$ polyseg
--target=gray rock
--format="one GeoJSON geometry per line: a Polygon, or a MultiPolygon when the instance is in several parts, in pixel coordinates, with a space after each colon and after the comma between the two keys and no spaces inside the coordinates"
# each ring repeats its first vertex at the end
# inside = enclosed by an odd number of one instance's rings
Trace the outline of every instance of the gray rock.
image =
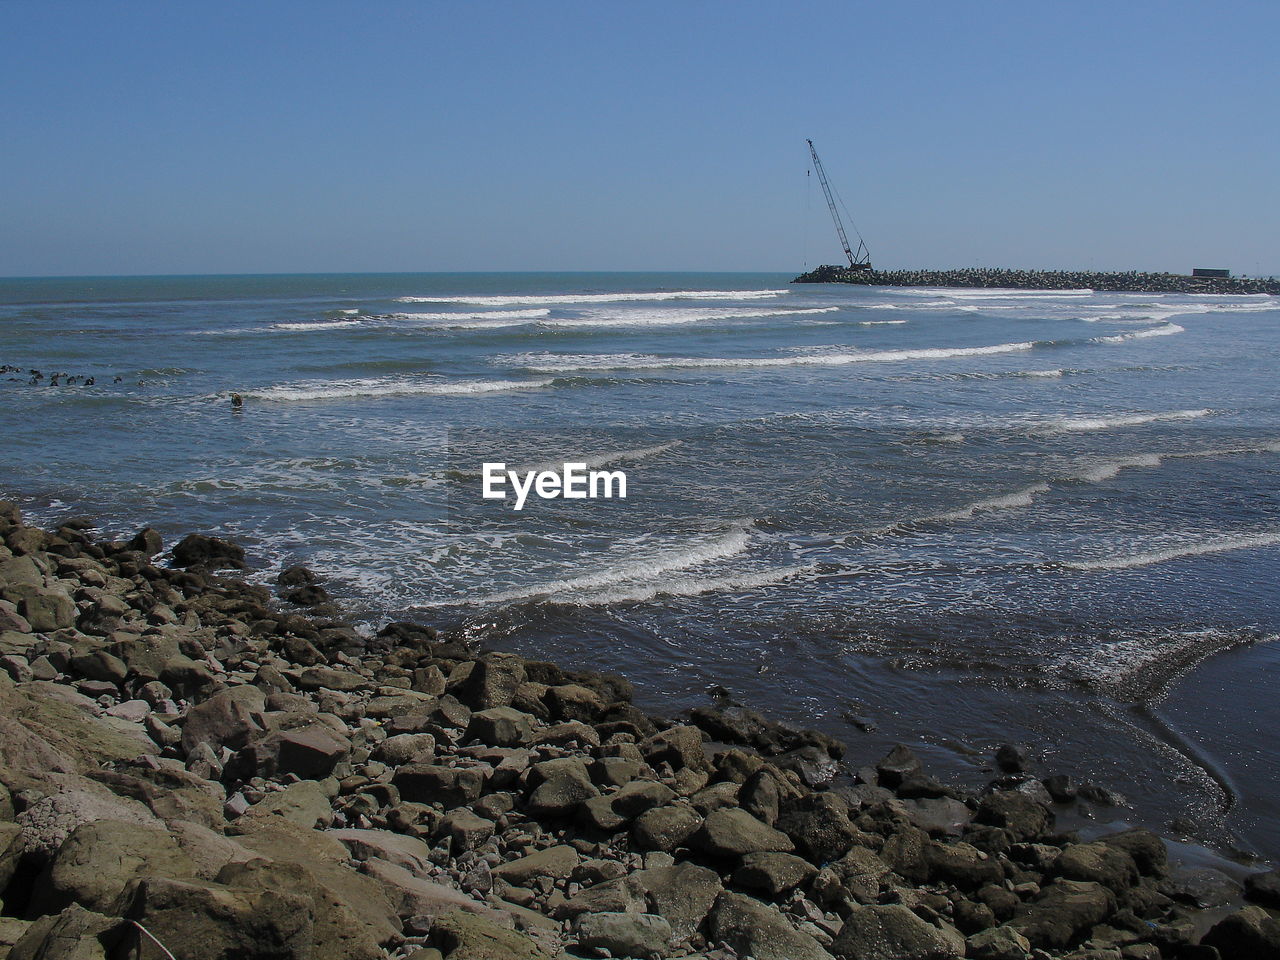
{"type": "Polygon", "coordinates": [[[811,936],[793,928],[783,915],[776,910],[748,896],[726,891],[719,895],[708,917],[708,930],[711,940],[725,942],[741,956],[749,956],[758,960],[831,960],[832,955],[811,936]]]}
{"type": "Polygon", "coordinates": [[[632,826],[632,836],[638,847],[643,850],[672,851],[684,845],[703,824],[703,818],[690,806],[683,804],[671,804],[649,810],[636,819],[632,826]]]}
{"type": "Polygon", "coordinates": [[[807,882],[816,875],[818,869],[804,859],[787,853],[769,852],[760,852],[746,854],[742,859],[742,863],[733,874],[733,882],[739,886],[762,891],[775,898],[807,882]]]}
{"type": "Polygon", "coordinates": [[[476,661],[467,677],[451,691],[458,700],[475,710],[485,710],[490,708],[511,706],[517,689],[525,680],[524,660],[516,656],[507,654],[490,654],[476,661]]]}
{"type": "Polygon", "coordinates": [[[7,954],[9,960],[105,960],[126,942],[127,929],[118,918],[102,916],[73,903],[59,914],[41,917],[29,925],[7,954]]]}
{"type": "Polygon", "coordinates": [[[1246,899],[1273,908],[1280,908],[1280,869],[1271,871],[1251,874],[1244,879],[1244,890],[1246,899]]]}
{"type": "Polygon", "coordinates": [[[1055,861],[1055,869],[1062,876],[1072,880],[1100,883],[1116,892],[1126,890],[1138,881],[1139,873],[1133,858],[1123,849],[1099,842],[1069,845],[1055,861]]]}
{"type": "Polygon", "coordinates": [[[839,796],[829,793],[817,793],[784,803],[775,826],[794,841],[797,851],[816,864],[822,864],[841,857],[852,845],[860,833],[849,819],[847,803],[839,796]]]}
{"type": "Polygon", "coordinates": [[[1114,896],[1106,887],[1098,883],[1061,880],[1044,889],[1036,900],[1019,908],[1008,926],[1027,938],[1034,946],[1050,949],[1059,949],[1068,945],[1080,933],[1103,921],[1115,911],[1116,903],[1114,896]]]}
{"type": "Polygon", "coordinates": [[[967,956],[973,960],[1025,960],[1032,948],[1030,942],[1015,930],[1007,927],[999,926],[986,929],[966,938],[967,956]]]}
{"type": "Polygon", "coordinates": [[[534,717],[508,706],[490,708],[473,713],[464,735],[465,740],[501,747],[513,747],[524,746],[533,740],[534,717]]]}
{"type": "Polygon", "coordinates": [[[959,960],[965,956],[965,939],[954,931],[944,931],[927,923],[906,907],[895,905],[857,906],[846,919],[845,924],[831,946],[832,953],[838,958],[852,960],[959,960]]]}
{"type": "Polygon", "coordinates": [[[208,743],[216,752],[225,746],[235,751],[244,747],[253,736],[262,731],[258,718],[265,707],[265,695],[255,687],[245,685],[220,690],[190,710],[183,725],[182,744],[184,751],[191,752],[197,744],[208,743]]]}
{"type": "Polygon", "coordinates": [[[398,766],[409,763],[431,763],[435,756],[436,741],[434,736],[428,733],[392,735],[377,745],[372,754],[372,758],[392,766],[398,766]]]}
{"type": "Polygon", "coordinates": [[[890,751],[876,766],[880,786],[896,788],[910,777],[922,773],[923,765],[915,753],[903,744],[897,744],[890,751]]]}
{"type": "Polygon", "coordinates": [[[1275,960],[1280,957],[1280,923],[1261,907],[1250,905],[1222,919],[1205,934],[1201,940],[1202,945],[1215,947],[1224,958],[1249,958],[1253,960],[1275,960]]]}
{"type": "Polygon", "coordinates": [[[567,845],[560,845],[537,851],[526,856],[498,865],[492,869],[493,876],[516,886],[526,886],[531,881],[540,877],[550,877],[554,879],[566,879],[571,875],[580,858],[577,850],[567,845]]]}
{"type": "Polygon", "coordinates": [[[591,780],[586,762],[577,756],[536,763],[531,769],[529,783],[533,788],[526,799],[526,805],[533,816],[546,817],[567,816],[586,800],[599,795],[599,791],[591,780]]]}
{"type": "Polygon", "coordinates": [[[484,774],[477,768],[457,768],[428,764],[413,763],[401,766],[395,773],[392,781],[405,801],[427,803],[439,802],[447,808],[460,806],[476,799],[480,796],[484,783],[484,774]]]}
{"type": "Polygon", "coordinates": [[[676,793],[664,784],[654,781],[634,780],[621,788],[610,797],[612,809],[630,820],[652,808],[665,805],[675,799],[676,793]]]}
{"type": "Polygon", "coordinates": [[[618,913],[641,914],[647,911],[645,891],[638,876],[630,875],[594,884],[584,889],[555,909],[555,916],[560,919],[573,919],[588,913],[618,913]]]}
{"type": "Polygon", "coordinates": [[[665,957],[670,952],[672,929],[665,919],[653,915],[616,912],[612,913],[590,913],[579,916],[574,925],[574,933],[580,945],[589,948],[604,948],[614,957],[646,958],[665,957]]]}
{"type": "Polygon", "coordinates": [[[999,861],[966,842],[943,843],[929,842],[924,847],[924,857],[931,879],[952,883],[964,889],[975,889],[986,884],[1001,882],[1004,878],[1004,871],[999,861]]]}
{"type": "Polygon", "coordinates": [[[689,937],[701,926],[723,889],[719,875],[712,870],[686,861],[669,866],[654,866],[633,874],[634,879],[642,886],[648,899],[651,911],[665,918],[670,924],[676,935],[681,938],[689,937]]]}
{"type": "Polygon", "coordinates": [[[726,858],[761,852],[788,852],[794,848],[792,842],[786,834],[761,822],[742,809],[727,808],[714,811],[706,819],[692,841],[696,846],[711,856],[726,858]]]}
{"type": "Polygon", "coordinates": [[[494,836],[495,822],[484,818],[465,808],[460,808],[451,812],[442,820],[438,831],[438,835],[450,838],[454,852],[477,849],[494,836]]]}
{"type": "Polygon", "coordinates": [[[1050,829],[1054,820],[1053,814],[1043,805],[1019,793],[1004,791],[990,794],[982,800],[975,818],[976,823],[999,827],[1007,831],[1015,841],[1028,841],[1038,839],[1050,829]]]}

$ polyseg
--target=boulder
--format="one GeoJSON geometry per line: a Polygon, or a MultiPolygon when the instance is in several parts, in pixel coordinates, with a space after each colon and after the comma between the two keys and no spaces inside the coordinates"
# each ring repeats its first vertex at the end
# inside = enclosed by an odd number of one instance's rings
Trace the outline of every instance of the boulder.
{"type": "Polygon", "coordinates": [[[366,875],[381,884],[388,898],[401,918],[422,917],[432,920],[459,909],[474,913],[487,912],[487,906],[474,900],[456,887],[418,876],[401,866],[374,857],[365,863],[366,875]]]}
{"type": "Polygon", "coordinates": [[[1055,861],[1055,871],[1067,879],[1099,883],[1116,892],[1124,891],[1136,884],[1139,877],[1139,871],[1132,857],[1120,847],[1098,842],[1069,845],[1055,861]]]}
{"type": "Polygon", "coordinates": [[[655,767],[664,762],[669,764],[673,770],[678,770],[686,767],[705,772],[711,769],[703,747],[702,732],[695,726],[675,726],[649,737],[641,745],[641,751],[646,761],[655,767]]]}
{"type": "Polygon", "coordinates": [[[1024,960],[1031,952],[1031,943],[1015,930],[1002,926],[996,926],[978,932],[966,938],[967,956],[973,960],[1024,960]]]}
{"type": "Polygon", "coordinates": [[[894,904],[859,906],[853,909],[831,946],[831,952],[838,958],[852,960],[959,960],[965,956],[965,941],[957,932],[938,928],[924,921],[905,906],[894,904]]]}
{"type": "Polygon", "coordinates": [[[258,777],[273,778],[292,774],[304,780],[321,780],[332,774],[336,766],[349,758],[351,753],[350,740],[336,733],[324,723],[316,722],[300,728],[271,732],[254,743],[251,748],[258,777]]]}
{"type": "Polygon", "coordinates": [[[609,913],[591,913],[580,915],[574,925],[574,934],[579,944],[589,949],[606,949],[613,957],[646,958],[665,957],[670,951],[673,930],[665,919],[656,915],[613,912],[609,913]]]}
{"type": "Polygon", "coordinates": [[[73,903],[58,914],[42,917],[30,924],[7,953],[8,960],[102,960],[115,955],[117,950],[131,938],[128,928],[117,918],[104,916],[90,911],[73,903]]]}
{"type": "Polygon", "coordinates": [[[637,875],[629,875],[591,885],[557,907],[554,915],[560,919],[574,919],[581,915],[589,913],[620,913],[641,914],[647,911],[645,891],[637,875]]]}
{"type": "Polygon", "coordinates": [[[1223,958],[1249,958],[1253,960],[1277,960],[1280,956],[1280,923],[1261,907],[1250,905],[1222,919],[1201,938],[1201,945],[1215,947],[1223,958]]]}
{"type": "Polygon", "coordinates": [[[636,819],[632,825],[632,837],[639,848],[645,850],[672,851],[684,845],[703,826],[703,818],[688,804],[670,804],[649,810],[636,819]]]}
{"type": "Polygon", "coordinates": [[[489,919],[462,911],[453,911],[437,919],[431,927],[431,938],[448,960],[547,960],[548,954],[531,939],[518,932],[501,927],[489,919]]]}
{"type": "Polygon", "coordinates": [[[543,700],[553,721],[577,721],[589,724],[597,720],[604,711],[605,703],[594,690],[575,684],[565,684],[548,687],[543,700]]]}
{"type": "Polygon", "coordinates": [[[879,785],[892,789],[896,788],[909,778],[922,773],[923,764],[911,749],[902,744],[897,744],[890,751],[876,766],[879,785]]]}
{"type": "Polygon", "coordinates": [[[786,834],[763,823],[744,810],[737,808],[723,808],[710,813],[691,842],[712,857],[731,858],[759,852],[790,852],[793,848],[793,843],[786,834]]]}
{"type": "Polygon", "coordinates": [[[1135,828],[1099,837],[1098,842],[1124,851],[1131,856],[1139,871],[1145,876],[1162,876],[1167,872],[1168,858],[1166,845],[1163,839],[1146,829],[1135,828]]]}
{"type": "Polygon", "coordinates": [[[427,732],[414,734],[400,734],[388,737],[376,746],[372,753],[372,758],[393,767],[409,763],[431,763],[434,759],[436,744],[435,737],[427,732]]]}
{"type": "Polygon", "coordinates": [[[678,938],[690,937],[700,926],[724,888],[716,871],[686,861],[669,866],[654,866],[631,875],[641,886],[648,899],[650,911],[666,919],[678,938]]]}
{"type": "Polygon", "coordinates": [[[74,601],[65,591],[55,588],[37,588],[24,597],[18,605],[18,611],[28,622],[32,631],[40,633],[53,631],[74,626],[78,612],[74,601]]]}
{"type": "Polygon", "coordinates": [[[486,708],[473,713],[464,735],[465,740],[500,747],[517,747],[526,745],[533,740],[534,717],[508,706],[486,708]]]}
{"type": "Polygon", "coordinates": [[[975,889],[989,883],[998,883],[1004,880],[1004,871],[999,861],[966,842],[940,843],[931,841],[924,845],[924,858],[931,879],[944,881],[965,889],[975,889]]]}
{"type": "Polygon", "coordinates": [[[498,865],[492,869],[492,875],[515,886],[526,886],[532,881],[540,877],[549,877],[555,879],[567,879],[579,862],[579,854],[573,847],[559,844],[498,865]]]}
{"type": "Polygon", "coordinates": [[[163,827],[103,820],[79,825],[67,838],[36,881],[28,909],[34,915],[57,913],[74,902],[95,912],[110,913],[131,881],[140,876],[157,875],[181,878],[195,878],[196,866],[163,827]]]}
{"type": "Polygon", "coordinates": [[[489,654],[474,662],[469,674],[451,692],[460,701],[472,709],[481,711],[496,707],[511,706],[517,689],[525,680],[524,661],[517,656],[506,654],[489,654]]]}
{"type": "Polygon", "coordinates": [[[247,568],[244,549],[236,544],[220,538],[197,534],[189,534],[173,547],[172,553],[174,564],[179,567],[203,566],[209,569],[217,569],[226,568],[243,570],[247,568]]]}
{"type": "Polygon", "coordinates": [[[430,867],[430,846],[422,840],[411,836],[386,830],[368,829],[336,829],[326,833],[342,843],[350,852],[353,859],[361,862],[377,858],[414,872],[426,872],[430,867]]]}
{"type": "Polygon", "coordinates": [[[86,782],[85,786],[92,789],[71,789],[38,800],[17,816],[16,821],[22,831],[22,842],[25,852],[40,859],[51,858],[71,833],[83,824],[109,820],[137,826],[159,826],[159,821],[144,805],[134,800],[113,795],[97,785],[86,782]]]}
{"type": "Polygon", "coordinates": [[[771,852],[758,852],[745,855],[742,859],[742,863],[733,874],[733,883],[739,886],[762,891],[772,897],[778,897],[807,882],[816,875],[818,869],[804,859],[787,853],[771,852]]]}
{"type": "Polygon", "coordinates": [[[1113,894],[1103,885],[1093,882],[1061,880],[1044,889],[1034,902],[1019,907],[1008,926],[1031,941],[1034,946],[1050,949],[1060,949],[1071,944],[1078,936],[1114,913],[1116,904],[1113,894]]]}
{"type": "Polygon", "coordinates": [[[240,818],[240,829],[246,829],[246,824],[256,821],[286,821],[308,829],[328,826],[334,818],[329,796],[321,786],[313,781],[300,781],[291,784],[279,791],[267,794],[264,798],[249,808],[240,818]]]}
{"type": "Polygon", "coordinates": [[[457,807],[477,799],[480,795],[484,784],[484,775],[481,770],[474,768],[461,768],[419,763],[404,764],[396,770],[392,781],[405,801],[426,803],[440,803],[447,808],[457,807]]]}
{"type": "Polygon", "coordinates": [[[526,799],[526,806],[533,815],[539,817],[567,816],[586,800],[599,795],[599,791],[591,780],[586,762],[579,757],[566,757],[536,764],[532,767],[529,782],[533,788],[526,799]]]}
{"type": "Polygon", "coordinates": [[[264,729],[258,719],[265,708],[265,695],[256,687],[245,685],[219,690],[190,710],[183,725],[182,745],[185,752],[189,753],[200,743],[208,744],[216,753],[224,746],[236,750],[246,746],[250,739],[264,729]]]}
{"type": "Polygon", "coordinates": [[[1054,815],[1043,805],[1022,794],[1012,791],[998,791],[982,799],[975,817],[976,823],[1002,828],[1016,841],[1032,841],[1044,835],[1053,825],[1054,815]]]}
{"type": "Polygon", "coordinates": [[[1251,874],[1244,879],[1244,892],[1245,898],[1259,904],[1273,908],[1280,908],[1280,870],[1251,874]]]}
{"type": "Polygon", "coordinates": [[[613,810],[625,817],[628,821],[650,809],[670,803],[676,796],[675,792],[663,784],[655,781],[633,780],[611,795],[610,802],[613,810]]]}
{"type": "Polygon", "coordinates": [[[449,838],[454,852],[476,849],[486,843],[494,835],[495,825],[493,821],[480,816],[466,808],[458,808],[449,813],[441,822],[437,835],[449,838]]]}
{"type": "Polygon", "coordinates": [[[860,833],[849,819],[847,803],[837,795],[829,793],[817,793],[795,799],[784,804],[775,826],[790,837],[798,851],[816,864],[822,864],[841,857],[852,845],[860,833]]]}
{"type": "Polygon", "coordinates": [[[745,895],[725,891],[719,895],[708,917],[708,933],[711,940],[725,942],[741,956],[749,955],[756,960],[831,960],[832,955],[812,937],[793,928],[784,916],[775,909],[745,895]]]}

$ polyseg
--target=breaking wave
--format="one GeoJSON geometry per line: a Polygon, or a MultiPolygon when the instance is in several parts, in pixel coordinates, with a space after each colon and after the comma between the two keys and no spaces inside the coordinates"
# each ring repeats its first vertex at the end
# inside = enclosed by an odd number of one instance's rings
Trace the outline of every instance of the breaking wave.
{"type": "Polygon", "coordinates": [[[1126,427],[1161,421],[1174,421],[1196,419],[1210,415],[1213,411],[1208,409],[1165,411],[1164,412],[1091,417],[1072,417],[1046,422],[1038,426],[1034,432],[1051,434],[1094,431],[1126,427]]]}
{"type": "Polygon", "coordinates": [[[554,381],[549,379],[522,381],[505,380],[495,381],[440,381],[428,382],[405,379],[380,378],[342,381],[308,381],[265,388],[244,393],[245,398],[281,402],[392,396],[421,395],[462,396],[544,388],[552,385],[554,381]]]}
{"type": "Polygon", "coordinates": [[[501,306],[524,304],[569,304],[680,300],[721,300],[734,299],[743,300],[766,299],[785,295],[791,291],[783,289],[768,290],[708,290],[606,293],[592,294],[467,296],[457,297],[417,297],[409,296],[396,298],[396,302],[417,303],[452,303],[476,305],[501,306]]]}
{"type": "Polygon", "coordinates": [[[1112,557],[1091,561],[1078,561],[1065,563],[1068,568],[1085,571],[1118,570],[1153,565],[1187,557],[1258,548],[1280,544],[1280,531],[1250,534],[1223,536],[1122,557],[1112,557]]]}

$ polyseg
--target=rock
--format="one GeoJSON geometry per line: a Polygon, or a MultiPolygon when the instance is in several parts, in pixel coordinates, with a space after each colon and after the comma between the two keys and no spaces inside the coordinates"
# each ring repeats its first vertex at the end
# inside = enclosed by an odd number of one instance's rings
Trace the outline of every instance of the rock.
{"type": "Polygon", "coordinates": [[[1064,775],[1054,775],[1044,778],[1041,782],[1053,801],[1059,803],[1066,803],[1075,799],[1077,795],[1077,789],[1071,777],[1064,775]]]}
{"type": "Polygon", "coordinates": [[[1120,892],[1136,884],[1139,874],[1136,864],[1129,854],[1118,847],[1098,842],[1069,845],[1055,861],[1055,871],[1067,879],[1100,883],[1114,891],[1120,892]]]}
{"type": "Polygon", "coordinates": [[[516,886],[527,886],[531,881],[540,877],[550,877],[554,879],[566,879],[571,875],[580,858],[577,850],[567,845],[559,845],[535,852],[523,857],[498,865],[492,869],[493,876],[516,886]]]}
{"type": "Polygon", "coordinates": [[[494,822],[479,816],[464,807],[453,811],[442,820],[437,835],[449,837],[452,843],[452,850],[456,852],[475,849],[483,845],[493,836],[495,828],[494,822]]]}
{"type": "Polygon", "coordinates": [[[630,820],[652,808],[665,805],[675,799],[676,795],[669,787],[655,781],[635,780],[625,785],[609,798],[613,810],[630,820]]]}
{"type": "Polygon", "coordinates": [[[664,762],[669,764],[674,771],[686,767],[701,771],[709,771],[711,768],[703,747],[702,735],[698,728],[690,726],[675,726],[650,737],[641,744],[641,750],[645,760],[655,767],[664,762]]]}
{"type": "Polygon", "coordinates": [[[748,777],[743,783],[738,792],[738,804],[762,822],[775,827],[779,814],[783,795],[775,774],[766,769],[761,769],[748,777]]]}
{"type": "Polygon", "coordinates": [[[488,919],[461,911],[453,911],[437,919],[431,927],[431,938],[447,958],[454,960],[546,960],[548,955],[534,941],[520,933],[500,927],[488,919]]]}
{"type": "Polygon", "coordinates": [[[879,785],[892,789],[896,788],[910,777],[923,772],[923,764],[911,749],[902,744],[897,744],[890,751],[876,766],[879,785]]]}
{"type": "Polygon", "coordinates": [[[183,725],[182,744],[184,751],[190,753],[199,743],[206,743],[216,752],[225,746],[235,751],[246,746],[251,737],[263,730],[258,718],[265,708],[265,695],[255,687],[248,685],[228,688],[215,693],[190,710],[183,725]]]}
{"type": "Polygon", "coordinates": [[[510,707],[494,707],[473,713],[464,735],[466,741],[478,742],[499,747],[516,747],[526,745],[533,740],[534,717],[510,707]]]}
{"type": "Polygon", "coordinates": [[[142,804],[132,799],[114,796],[99,787],[95,790],[73,789],[39,799],[16,817],[16,822],[22,830],[23,849],[28,853],[42,859],[51,858],[71,833],[82,824],[109,820],[143,826],[158,826],[160,821],[142,804]]]}
{"type": "Polygon", "coordinates": [[[636,819],[632,826],[632,837],[639,848],[645,850],[672,851],[685,844],[703,824],[703,818],[691,807],[685,804],[671,804],[649,810],[636,819]]]}
{"type": "Polygon", "coordinates": [[[31,923],[6,955],[11,960],[105,960],[127,941],[128,931],[118,918],[104,916],[87,910],[73,903],[59,914],[42,917],[31,923]]]}
{"type": "Polygon", "coordinates": [[[585,913],[618,913],[641,914],[647,911],[645,892],[638,875],[628,875],[589,886],[555,909],[555,917],[573,919],[585,913]]]}
{"type": "Polygon", "coordinates": [[[726,891],[719,895],[709,915],[708,930],[710,940],[726,942],[741,956],[749,956],[757,960],[831,960],[832,956],[812,937],[795,929],[778,911],[748,896],[726,891]]]}
{"type": "Polygon", "coordinates": [[[434,760],[436,744],[435,737],[428,733],[392,735],[377,745],[372,754],[372,758],[394,767],[409,763],[430,763],[434,760]]]}
{"type": "Polygon", "coordinates": [[[1141,873],[1148,876],[1162,876],[1167,872],[1168,856],[1165,841],[1150,831],[1139,828],[1135,828],[1099,837],[1098,842],[1124,851],[1130,855],[1141,873]]]}
{"type": "Polygon", "coordinates": [[[849,819],[847,803],[837,795],[829,793],[818,793],[785,802],[775,826],[790,837],[799,853],[807,857],[816,864],[822,864],[841,857],[852,845],[859,832],[849,819]]]}
{"type": "Polygon", "coordinates": [[[110,913],[129,883],[141,875],[156,874],[178,878],[195,877],[195,865],[162,827],[103,820],[80,825],[69,835],[36,882],[28,909],[33,915],[57,913],[74,902],[94,911],[110,913]]]}
{"type": "Polygon", "coordinates": [[[586,828],[608,834],[616,833],[626,827],[632,818],[622,815],[614,810],[611,796],[596,796],[583,801],[578,808],[578,819],[586,828]]]}
{"type": "Polygon", "coordinates": [[[1078,934],[1103,921],[1115,911],[1115,898],[1107,888],[1099,883],[1061,880],[1044,889],[1034,902],[1018,908],[1015,916],[1007,925],[1028,939],[1035,946],[1050,949],[1059,949],[1068,945],[1078,934]]]}
{"type": "Polygon", "coordinates": [[[240,819],[249,822],[271,820],[284,820],[308,829],[327,827],[334,819],[329,797],[315,781],[299,781],[266,796],[247,810],[240,819]]]}
{"type": "Polygon", "coordinates": [[[198,565],[211,569],[229,568],[241,570],[246,569],[245,552],[242,547],[224,539],[197,534],[190,534],[185,537],[173,548],[172,553],[175,565],[179,567],[188,567],[198,565]]]}
{"type": "Polygon", "coordinates": [[[401,766],[395,773],[392,781],[405,801],[427,803],[439,802],[447,808],[460,806],[476,799],[480,796],[484,783],[483,773],[479,769],[446,767],[431,764],[414,763],[401,766]]]}
{"type": "Polygon", "coordinates": [[[758,852],[790,852],[794,845],[786,834],[759,821],[744,810],[733,808],[726,808],[712,812],[706,819],[692,841],[695,846],[713,857],[730,858],[758,852]]]}
{"type": "Polygon", "coordinates": [[[425,872],[429,869],[431,849],[422,839],[390,831],[371,829],[340,829],[328,831],[328,835],[342,843],[350,852],[354,860],[361,861],[380,859],[411,871],[425,872]]]}
{"type": "Polygon", "coordinates": [[[983,930],[966,938],[967,956],[973,960],[1025,960],[1031,950],[1031,943],[1023,936],[1011,928],[1000,926],[983,930]]]}
{"type": "Polygon", "coordinates": [[[1255,873],[1246,877],[1244,883],[1244,894],[1247,899],[1267,907],[1280,908],[1280,870],[1273,870],[1267,872],[1255,873]]]}
{"type": "Polygon", "coordinates": [[[942,834],[959,834],[963,827],[971,821],[974,813],[962,802],[950,797],[907,799],[900,801],[910,821],[916,826],[933,835],[942,834]]]}
{"type": "Polygon", "coordinates": [[[1030,841],[1040,838],[1053,824],[1053,814],[1041,804],[1019,793],[1008,791],[991,793],[981,801],[975,817],[976,823],[999,827],[1007,831],[1015,841],[1030,841]]]}
{"type": "Polygon", "coordinates": [[[1280,923],[1262,908],[1250,905],[1222,919],[1201,938],[1202,945],[1215,947],[1223,958],[1249,958],[1253,960],[1275,960],[1280,957],[1280,923]]]}
{"type": "Polygon", "coordinates": [[[350,670],[341,670],[328,667],[313,666],[303,671],[298,680],[298,686],[303,689],[312,691],[325,690],[344,692],[354,692],[370,689],[373,685],[368,679],[350,670]]]}
{"type": "Polygon", "coordinates": [[[924,857],[931,879],[952,883],[964,889],[975,889],[989,883],[998,883],[1004,880],[1004,871],[999,862],[966,842],[945,843],[929,842],[924,846],[924,857]]]}
{"type": "Polygon", "coordinates": [[[580,945],[589,948],[602,948],[608,950],[610,956],[639,958],[666,957],[670,951],[672,929],[665,919],[655,915],[616,912],[580,915],[574,925],[574,934],[580,945]]]}
{"type": "Polygon", "coordinates": [[[733,873],[733,882],[739,886],[762,891],[776,898],[807,882],[816,875],[818,869],[802,858],[787,853],[761,852],[747,854],[742,859],[742,865],[733,873]]]}
{"type": "Polygon", "coordinates": [[[349,758],[351,753],[350,742],[336,734],[325,724],[317,722],[302,728],[272,732],[254,744],[252,750],[258,776],[270,778],[292,774],[306,780],[321,780],[332,774],[336,766],[349,758]]]}
{"type": "Polygon", "coordinates": [[[1007,774],[1014,774],[1026,772],[1029,768],[1030,762],[1030,751],[1024,746],[1020,745],[1004,744],[996,751],[995,758],[998,769],[1007,774]]]}
{"type": "Polygon", "coordinates": [[[807,746],[774,758],[774,765],[780,769],[792,771],[796,773],[804,784],[812,788],[826,786],[834,780],[839,769],[839,764],[822,748],[815,746],[807,746]]]}
{"type": "Polygon", "coordinates": [[[125,917],[139,921],[156,938],[178,952],[184,960],[224,960],[229,957],[269,957],[273,960],[308,960],[312,957],[315,924],[314,905],[307,897],[293,891],[230,887],[201,881],[183,881],[151,876],[133,884],[125,917]]]}
{"type": "Polygon", "coordinates": [[[582,802],[599,795],[599,791],[591,781],[586,762],[579,757],[567,757],[535,764],[531,770],[529,782],[533,787],[526,800],[526,806],[533,815],[539,817],[569,816],[582,802]]]}
{"type": "Polygon", "coordinates": [[[148,559],[156,556],[163,551],[163,539],[159,532],[150,527],[146,527],[137,532],[128,544],[131,550],[141,553],[148,559]]]}
{"type": "Polygon", "coordinates": [[[401,918],[425,917],[431,920],[459,909],[474,913],[486,912],[486,906],[454,887],[419,876],[401,866],[374,857],[365,863],[365,874],[380,883],[401,918]]]}
{"type": "Polygon", "coordinates": [[[953,931],[944,931],[925,922],[904,906],[898,905],[856,906],[846,919],[845,924],[831,946],[831,952],[838,958],[853,960],[959,960],[965,956],[965,940],[953,931]]]}
{"type": "Polygon", "coordinates": [[[23,598],[18,605],[18,611],[28,622],[32,631],[40,633],[53,631],[74,626],[76,621],[77,609],[73,599],[60,589],[45,589],[41,588],[33,591],[23,598]]]}
{"type": "Polygon", "coordinates": [[[723,889],[719,875],[712,870],[689,862],[684,862],[668,866],[654,866],[632,875],[645,891],[652,911],[666,919],[677,937],[686,938],[692,935],[702,924],[723,889]]]}
{"type": "Polygon", "coordinates": [[[472,709],[481,711],[495,707],[511,706],[517,689],[525,680],[524,662],[517,656],[506,654],[490,654],[476,661],[468,675],[452,692],[457,699],[472,709]]]}
{"type": "Polygon", "coordinates": [[[891,872],[890,867],[876,853],[861,847],[853,847],[841,858],[830,865],[842,887],[856,902],[865,904],[877,902],[881,885],[891,872]]]}
{"type": "Polygon", "coordinates": [[[565,684],[549,687],[544,698],[552,719],[559,721],[578,721],[590,724],[598,719],[603,712],[605,705],[601,698],[594,690],[575,684],[565,684]]]}

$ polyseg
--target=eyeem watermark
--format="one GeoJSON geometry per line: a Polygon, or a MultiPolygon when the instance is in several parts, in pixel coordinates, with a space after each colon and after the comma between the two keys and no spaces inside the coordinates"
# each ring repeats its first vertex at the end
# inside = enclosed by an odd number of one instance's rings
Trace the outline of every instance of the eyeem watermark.
{"type": "Polygon", "coordinates": [[[522,475],[518,471],[507,470],[505,462],[486,462],[482,464],[483,476],[483,499],[507,499],[509,494],[506,489],[508,482],[515,495],[514,510],[521,512],[531,491],[542,499],[607,499],[627,497],[627,477],[623,470],[608,471],[588,470],[586,462],[565,462],[561,473],[554,470],[528,471],[522,475]]]}

